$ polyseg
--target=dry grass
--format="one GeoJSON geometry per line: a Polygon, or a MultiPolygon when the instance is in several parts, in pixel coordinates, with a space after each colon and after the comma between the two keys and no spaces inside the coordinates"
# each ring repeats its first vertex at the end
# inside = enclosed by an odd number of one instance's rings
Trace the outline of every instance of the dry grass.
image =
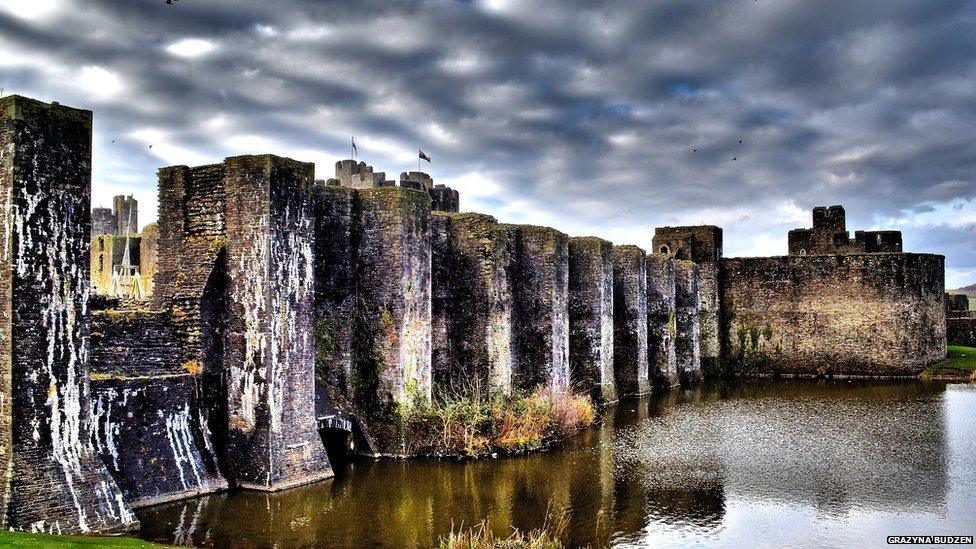
{"type": "Polygon", "coordinates": [[[447,536],[441,539],[438,545],[438,549],[563,549],[565,546],[562,540],[568,525],[568,519],[565,511],[548,512],[545,523],[540,528],[532,530],[526,533],[513,528],[509,536],[502,538],[495,535],[491,530],[486,520],[472,528],[453,531],[447,536]]]}
{"type": "Polygon", "coordinates": [[[596,418],[596,411],[590,397],[568,391],[544,388],[527,395],[483,400],[476,397],[456,397],[433,406],[415,407],[404,418],[409,436],[410,453],[417,455],[452,456],[479,456],[497,453],[518,453],[540,449],[592,424],[596,418]]]}

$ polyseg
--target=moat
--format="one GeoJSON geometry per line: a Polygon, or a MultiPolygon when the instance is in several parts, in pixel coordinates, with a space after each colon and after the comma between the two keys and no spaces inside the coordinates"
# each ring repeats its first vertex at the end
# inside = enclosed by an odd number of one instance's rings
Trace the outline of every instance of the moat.
{"type": "Polygon", "coordinates": [[[909,382],[743,380],[719,383],[619,404],[605,415],[603,424],[581,433],[559,450],[531,456],[466,462],[413,460],[397,461],[354,461],[338,467],[335,479],[279,493],[239,492],[204,497],[137,511],[143,538],[157,542],[206,546],[430,547],[458,524],[473,525],[486,518],[497,533],[539,527],[551,507],[566,508],[571,517],[567,545],[735,546],[745,539],[758,546],[880,546],[888,535],[970,534],[976,515],[976,385],[909,382]]]}

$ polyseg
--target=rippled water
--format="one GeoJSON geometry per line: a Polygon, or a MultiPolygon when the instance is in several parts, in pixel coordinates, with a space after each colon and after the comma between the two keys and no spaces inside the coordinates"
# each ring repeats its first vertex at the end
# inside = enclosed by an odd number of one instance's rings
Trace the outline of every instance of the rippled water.
{"type": "Polygon", "coordinates": [[[561,450],[532,456],[473,462],[430,461],[358,462],[347,465],[333,480],[276,494],[241,492],[200,498],[139,511],[143,538],[159,542],[211,546],[429,547],[458,524],[473,525],[485,519],[498,534],[540,526],[550,506],[566,508],[571,519],[567,533],[569,545],[757,547],[883,546],[887,535],[976,534],[976,385],[910,382],[796,381],[757,380],[722,383],[621,404],[607,414],[604,424],[578,435],[561,450]]]}

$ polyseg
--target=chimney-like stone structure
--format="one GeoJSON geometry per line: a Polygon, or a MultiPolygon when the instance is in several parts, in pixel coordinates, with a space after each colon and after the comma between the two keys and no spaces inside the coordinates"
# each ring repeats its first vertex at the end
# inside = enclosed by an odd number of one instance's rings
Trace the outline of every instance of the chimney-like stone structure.
{"type": "Polygon", "coordinates": [[[237,486],[261,490],[276,490],[319,480],[333,475],[315,420],[314,345],[312,334],[314,323],[314,165],[269,155],[231,157],[225,160],[228,321],[224,362],[227,376],[228,430],[227,453],[228,474],[237,486]]]}
{"type": "Polygon", "coordinates": [[[675,261],[670,255],[657,253],[646,255],[647,270],[648,356],[649,374],[653,387],[666,388],[677,385],[680,380],[676,359],[676,337],[677,327],[675,302],[676,296],[675,261]]]}
{"type": "Polygon", "coordinates": [[[95,453],[87,433],[90,425],[89,384],[90,318],[88,314],[91,216],[90,212],[92,112],[44,103],[15,95],[0,98],[0,243],[0,294],[0,403],[0,484],[3,488],[2,525],[5,529],[69,533],[106,532],[137,528],[139,524],[111,476],[95,453]]]}
{"type": "Polygon", "coordinates": [[[683,382],[690,383],[702,380],[700,345],[700,317],[698,284],[699,276],[696,264],[689,260],[675,260],[675,287],[676,331],[676,357],[678,370],[683,382]]]}
{"type": "Polygon", "coordinates": [[[650,390],[650,378],[648,373],[647,300],[647,279],[646,254],[641,248],[631,245],[622,245],[613,247],[613,267],[614,365],[614,372],[618,393],[622,396],[647,394],[650,390]]]}
{"type": "Polygon", "coordinates": [[[569,387],[568,236],[552,228],[527,225],[500,225],[509,246],[511,261],[509,269],[513,300],[513,388],[519,390],[532,390],[541,385],[559,389],[569,387]]]}
{"type": "Polygon", "coordinates": [[[585,392],[600,402],[614,402],[617,398],[614,370],[614,246],[608,241],[594,237],[571,237],[568,244],[569,264],[569,304],[570,340],[569,353],[571,380],[573,387],[585,392]]]}

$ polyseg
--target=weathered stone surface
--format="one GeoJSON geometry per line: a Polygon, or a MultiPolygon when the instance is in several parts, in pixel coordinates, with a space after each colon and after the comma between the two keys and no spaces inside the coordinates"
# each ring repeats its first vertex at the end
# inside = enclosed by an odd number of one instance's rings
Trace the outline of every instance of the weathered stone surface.
{"type": "Polygon", "coordinates": [[[646,254],[641,248],[631,245],[613,246],[613,270],[614,364],[614,373],[618,394],[622,396],[646,394],[650,391],[650,379],[648,371],[647,278],[646,254]]]}
{"type": "Polygon", "coordinates": [[[141,234],[139,256],[140,275],[142,276],[145,295],[147,299],[151,298],[153,290],[152,280],[157,267],[158,253],[159,227],[157,223],[150,223],[144,227],[141,234]]]}
{"type": "Polygon", "coordinates": [[[117,485],[97,456],[88,437],[89,415],[89,265],[90,259],[91,113],[10,95],[0,99],[0,241],[8,244],[0,248],[0,385],[0,476],[4,493],[2,504],[3,528],[67,533],[113,531],[139,526],[117,485]]]}
{"type": "Polygon", "coordinates": [[[916,375],[927,365],[946,356],[944,289],[944,257],[930,254],[879,254],[724,259],[722,263],[722,307],[725,315],[727,360],[737,373],[893,375],[916,375]]]}
{"type": "Polygon", "coordinates": [[[358,239],[358,198],[355,190],[344,187],[316,185],[315,251],[315,289],[316,395],[316,414],[322,416],[338,410],[354,413],[350,383],[352,378],[352,334],[356,317],[358,292],[356,272],[358,260],[356,243],[358,239]]]}
{"type": "Polygon", "coordinates": [[[432,217],[432,235],[433,387],[435,395],[447,397],[478,392],[485,396],[510,393],[512,372],[511,321],[513,307],[507,268],[510,262],[509,252],[494,217],[480,214],[457,214],[435,213],[432,217]]]}
{"type": "Polygon", "coordinates": [[[227,483],[219,472],[216,457],[203,416],[195,412],[197,406],[195,386],[201,383],[202,371],[198,368],[187,369],[180,361],[179,344],[168,313],[112,310],[93,312],[91,339],[92,347],[91,362],[92,418],[90,436],[98,453],[121,489],[125,500],[134,508],[226,489],[227,483]]]}
{"type": "Polygon", "coordinates": [[[403,445],[394,419],[398,408],[429,401],[431,397],[431,257],[430,202],[428,193],[400,187],[384,187],[357,191],[360,203],[357,274],[359,293],[359,310],[353,345],[352,391],[355,404],[382,453],[402,453],[403,445]]]}
{"type": "Polygon", "coordinates": [[[225,174],[228,283],[227,331],[224,361],[227,374],[228,430],[226,471],[236,485],[251,489],[276,490],[333,476],[315,421],[314,344],[312,335],[314,322],[314,213],[313,165],[268,155],[231,157],[225,160],[225,174]]]}
{"type": "Polygon", "coordinates": [[[788,255],[824,255],[854,253],[902,252],[902,236],[900,231],[856,231],[852,240],[846,226],[846,213],[842,206],[836,205],[828,207],[820,206],[813,209],[813,227],[809,229],[795,229],[788,232],[788,255]]]}
{"type": "Polygon", "coordinates": [[[946,299],[946,306],[947,314],[951,315],[958,312],[969,311],[969,297],[964,294],[947,294],[945,295],[946,299]]]}
{"type": "Polygon", "coordinates": [[[176,166],[158,169],[159,205],[157,255],[151,304],[153,310],[170,312],[175,332],[180,344],[180,361],[188,367],[202,369],[202,383],[195,388],[195,412],[209,428],[214,447],[222,466],[226,463],[227,429],[227,378],[224,363],[224,340],[226,329],[227,308],[226,301],[227,283],[224,172],[223,163],[196,167],[176,166]]]}
{"type": "Polygon", "coordinates": [[[652,383],[655,387],[664,388],[676,385],[680,380],[676,359],[676,312],[675,260],[669,255],[657,253],[646,255],[647,270],[648,353],[649,375],[652,383]]]}
{"type": "Polygon", "coordinates": [[[551,228],[526,225],[500,225],[511,257],[509,277],[513,299],[512,332],[513,362],[513,389],[531,390],[538,386],[569,387],[568,252],[568,236],[551,228]]]}
{"type": "Polygon", "coordinates": [[[951,345],[959,345],[971,347],[976,347],[976,316],[966,316],[964,317],[955,317],[947,319],[947,342],[951,345]]]}
{"type": "Polygon", "coordinates": [[[571,381],[575,388],[589,394],[598,401],[611,402],[617,399],[616,386],[614,375],[614,280],[613,245],[608,241],[593,237],[571,237],[568,244],[569,264],[569,354],[571,381]]]}
{"type": "Polygon", "coordinates": [[[700,331],[698,283],[699,277],[695,263],[689,260],[675,260],[675,267],[676,359],[679,374],[684,382],[689,383],[699,381],[702,377],[700,351],[700,331]]]}
{"type": "Polygon", "coordinates": [[[719,280],[719,267],[723,252],[723,233],[720,227],[708,225],[694,226],[662,227],[656,228],[652,244],[659,254],[663,248],[669,250],[668,254],[679,259],[690,259],[696,263],[699,306],[699,341],[702,366],[704,373],[717,373],[721,371],[721,356],[719,280]]]}
{"type": "Polygon", "coordinates": [[[427,192],[431,195],[432,205],[432,211],[455,212],[459,212],[459,192],[441,184],[437,184],[427,192]]]}

